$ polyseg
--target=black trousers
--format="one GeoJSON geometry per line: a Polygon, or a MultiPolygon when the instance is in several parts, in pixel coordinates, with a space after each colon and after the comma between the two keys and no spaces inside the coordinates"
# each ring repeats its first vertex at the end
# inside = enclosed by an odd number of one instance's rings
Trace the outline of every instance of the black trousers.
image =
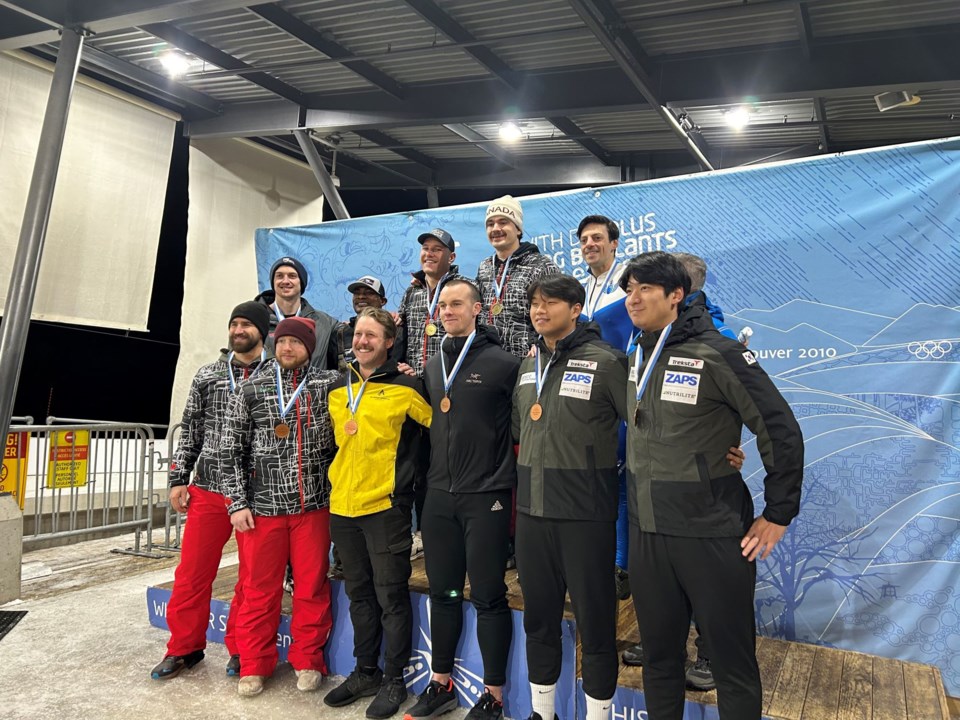
{"type": "Polygon", "coordinates": [[[688,538],[641,532],[638,526],[630,525],[630,576],[643,579],[643,591],[633,595],[644,652],[643,677],[647,710],[650,720],[679,720],[683,717],[686,646],[692,612],[709,649],[717,690],[720,717],[726,720],[760,720],[762,704],[761,683],[755,648],[754,592],[757,565],[741,557],[740,538],[688,538]]]}
{"type": "Polygon", "coordinates": [[[527,657],[529,681],[536,684],[549,685],[556,683],[561,671],[561,625],[566,594],[569,593],[581,642],[581,664],[584,692],[592,698],[604,700],[615,694],[618,669],[616,642],[617,605],[615,583],[616,524],[614,520],[603,522],[546,519],[518,513],[516,525],[516,555],[524,601],[524,627],[527,638],[527,657]]]}
{"type": "Polygon", "coordinates": [[[484,667],[484,684],[490,686],[505,685],[507,660],[512,636],[512,621],[506,597],[505,571],[508,549],[511,514],[511,490],[455,494],[429,488],[426,497],[421,528],[425,551],[425,561],[431,596],[432,669],[435,673],[446,674],[452,671],[463,622],[462,604],[465,576],[469,575],[471,601],[477,610],[477,636],[484,667]]]}
{"type": "Polygon", "coordinates": [[[354,632],[354,654],[360,666],[378,667],[382,640],[385,634],[384,673],[390,677],[400,677],[410,658],[412,639],[412,612],[408,584],[410,575],[411,523],[409,507],[397,506],[381,512],[354,518],[330,514],[331,537],[339,549],[346,592],[350,601],[350,614],[354,632]]]}

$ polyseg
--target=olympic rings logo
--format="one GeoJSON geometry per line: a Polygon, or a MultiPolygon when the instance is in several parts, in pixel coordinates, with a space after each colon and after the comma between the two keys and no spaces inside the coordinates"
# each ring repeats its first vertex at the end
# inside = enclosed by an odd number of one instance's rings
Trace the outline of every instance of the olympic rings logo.
{"type": "Polygon", "coordinates": [[[936,360],[942,359],[945,355],[952,351],[953,347],[951,341],[926,341],[922,342],[913,342],[907,345],[907,350],[919,360],[931,359],[936,360]]]}

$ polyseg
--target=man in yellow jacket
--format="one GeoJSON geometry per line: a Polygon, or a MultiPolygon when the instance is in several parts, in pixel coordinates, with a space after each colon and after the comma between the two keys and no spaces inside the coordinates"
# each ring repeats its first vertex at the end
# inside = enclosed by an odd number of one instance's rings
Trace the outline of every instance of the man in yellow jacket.
{"type": "Polygon", "coordinates": [[[328,706],[343,707],[363,697],[377,695],[366,711],[367,718],[386,718],[396,714],[407,695],[402,673],[411,653],[412,615],[408,585],[411,569],[411,508],[420,434],[417,425],[430,427],[431,407],[425,399],[421,380],[399,373],[396,362],[387,359],[396,337],[396,327],[390,314],[382,309],[367,307],[358,314],[353,336],[354,361],[329,392],[329,409],[338,450],[331,467],[330,531],[341,557],[354,634],[355,670],[323,699],[328,706]],[[385,634],[384,670],[379,668],[380,646],[385,634]]]}

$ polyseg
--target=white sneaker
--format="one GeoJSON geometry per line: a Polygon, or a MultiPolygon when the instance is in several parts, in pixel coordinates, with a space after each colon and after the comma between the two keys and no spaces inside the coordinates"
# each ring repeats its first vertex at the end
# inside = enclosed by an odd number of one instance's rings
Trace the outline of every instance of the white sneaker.
{"type": "Polygon", "coordinates": [[[238,684],[238,694],[243,697],[252,697],[260,694],[264,688],[264,676],[258,676],[253,675],[241,677],[238,684]]]}
{"type": "Polygon", "coordinates": [[[424,550],[421,536],[419,532],[412,533],[411,561],[415,560],[423,556],[424,550]]]}
{"type": "Polygon", "coordinates": [[[297,690],[304,692],[310,692],[318,690],[321,686],[323,678],[322,674],[318,671],[310,669],[296,670],[296,674],[298,679],[297,684],[297,690]]]}

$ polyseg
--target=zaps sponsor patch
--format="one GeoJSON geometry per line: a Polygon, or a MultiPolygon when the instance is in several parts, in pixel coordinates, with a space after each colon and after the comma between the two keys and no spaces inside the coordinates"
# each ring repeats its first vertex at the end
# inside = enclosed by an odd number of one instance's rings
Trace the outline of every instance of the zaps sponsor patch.
{"type": "Polygon", "coordinates": [[[536,381],[536,373],[532,371],[521,374],[519,380],[518,385],[534,384],[536,381]]]}
{"type": "Polygon", "coordinates": [[[668,366],[676,366],[694,369],[702,369],[704,366],[704,361],[701,359],[678,357],[671,356],[668,361],[668,366]]]}
{"type": "Polygon", "coordinates": [[[569,397],[586,400],[590,400],[594,378],[594,374],[577,371],[565,371],[561,383],[559,394],[561,396],[569,397]]]}
{"type": "Polygon", "coordinates": [[[699,385],[701,376],[695,373],[691,373],[667,371],[664,375],[660,398],[663,401],[695,405],[698,399],[699,385]]]}

